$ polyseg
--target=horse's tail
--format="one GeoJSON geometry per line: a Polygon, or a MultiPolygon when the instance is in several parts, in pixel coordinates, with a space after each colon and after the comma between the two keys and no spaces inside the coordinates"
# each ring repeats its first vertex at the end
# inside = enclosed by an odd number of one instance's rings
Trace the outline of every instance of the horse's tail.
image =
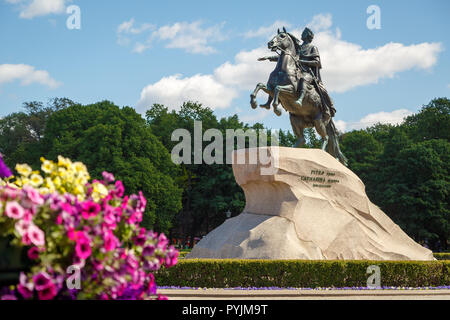
{"type": "Polygon", "coordinates": [[[338,137],[337,132],[337,130],[334,123],[332,119],[330,119],[330,120],[326,127],[327,134],[329,138],[328,143],[327,150],[328,154],[329,152],[333,157],[338,158],[339,161],[346,166],[348,165],[348,161],[347,159],[340,149],[338,137]]]}

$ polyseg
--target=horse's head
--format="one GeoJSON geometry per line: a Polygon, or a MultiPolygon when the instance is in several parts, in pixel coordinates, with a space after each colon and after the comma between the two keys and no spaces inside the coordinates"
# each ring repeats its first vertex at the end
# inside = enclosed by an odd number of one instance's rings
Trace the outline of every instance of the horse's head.
{"type": "Polygon", "coordinates": [[[286,30],[283,26],[283,31],[278,30],[277,35],[272,38],[273,39],[268,42],[268,48],[272,51],[276,51],[278,50],[291,52],[295,52],[295,49],[294,42],[289,33],[288,34],[286,30]]]}

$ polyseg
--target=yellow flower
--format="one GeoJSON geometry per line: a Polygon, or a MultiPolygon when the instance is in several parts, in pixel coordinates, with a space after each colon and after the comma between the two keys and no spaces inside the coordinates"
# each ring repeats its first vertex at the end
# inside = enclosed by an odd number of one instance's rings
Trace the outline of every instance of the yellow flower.
{"type": "Polygon", "coordinates": [[[97,182],[93,184],[93,188],[92,197],[93,198],[95,202],[99,202],[102,198],[105,198],[108,194],[108,189],[102,184],[97,182]]]}
{"type": "Polygon", "coordinates": [[[79,162],[75,162],[74,164],[73,162],[73,167],[76,173],[80,175],[80,174],[84,174],[87,173],[87,169],[86,167],[83,163],[79,162]]]}
{"type": "Polygon", "coordinates": [[[60,177],[56,177],[53,181],[53,183],[57,189],[58,188],[61,187],[62,183],[62,182],[60,177]]]}
{"type": "Polygon", "coordinates": [[[30,183],[32,186],[36,188],[42,185],[44,181],[42,177],[42,176],[38,175],[40,174],[33,173],[30,178],[30,183]]]}
{"type": "Polygon", "coordinates": [[[73,188],[73,192],[75,195],[79,195],[84,194],[85,191],[82,185],[76,185],[74,189],[73,188]]]}
{"type": "Polygon", "coordinates": [[[39,189],[39,193],[43,195],[50,194],[51,192],[49,188],[43,187],[39,189]]]}
{"type": "Polygon", "coordinates": [[[69,168],[72,164],[71,160],[67,158],[61,157],[63,156],[58,156],[58,164],[59,166],[63,166],[67,168],[69,168]]]}
{"type": "Polygon", "coordinates": [[[41,168],[44,173],[50,174],[53,170],[54,166],[53,162],[45,159],[46,158],[41,158],[42,163],[41,168]]]}
{"type": "Polygon", "coordinates": [[[17,172],[21,175],[27,177],[32,173],[32,171],[31,167],[26,164],[17,164],[16,167],[15,166],[17,172]]]}

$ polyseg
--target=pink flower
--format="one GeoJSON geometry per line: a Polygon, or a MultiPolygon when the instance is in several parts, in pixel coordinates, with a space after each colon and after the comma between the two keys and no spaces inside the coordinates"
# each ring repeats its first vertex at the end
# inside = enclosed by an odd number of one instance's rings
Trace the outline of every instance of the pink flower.
{"type": "Polygon", "coordinates": [[[80,259],[85,260],[90,256],[92,252],[91,243],[89,239],[82,232],[80,236],[80,233],[77,233],[75,250],[77,255],[80,259]]]}
{"type": "Polygon", "coordinates": [[[23,189],[26,193],[28,197],[33,203],[37,205],[41,205],[44,203],[44,199],[43,198],[38,191],[31,187],[26,185],[26,186],[23,187],[23,189]]]}
{"type": "Polygon", "coordinates": [[[158,241],[157,248],[164,249],[169,243],[169,241],[166,236],[162,233],[161,233],[158,238],[158,241]]]}
{"type": "Polygon", "coordinates": [[[118,243],[118,241],[116,237],[109,231],[104,237],[104,249],[107,251],[113,251],[116,247],[118,243]]]}
{"type": "Polygon", "coordinates": [[[13,219],[19,220],[20,219],[24,216],[25,212],[24,208],[18,203],[15,201],[11,201],[13,202],[7,202],[5,209],[5,212],[7,216],[13,219]]]}
{"type": "Polygon", "coordinates": [[[28,257],[32,260],[35,260],[39,258],[39,255],[40,251],[38,247],[33,247],[29,249],[27,253],[28,257]]]}
{"type": "Polygon", "coordinates": [[[38,296],[39,300],[52,300],[57,294],[57,289],[54,283],[52,282],[51,282],[48,287],[40,291],[38,291],[38,296]]]}
{"type": "Polygon", "coordinates": [[[15,228],[16,230],[22,238],[25,235],[28,229],[31,224],[31,222],[30,221],[20,220],[17,223],[16,221],[15,228]]]}
{"type": "Polygon", "coordinates": [[[122,181],[118,180],[118,182],[117,180],[115,184],[116,192],[116,196],[118,197],[122,197],[124,195],[125,189],[123,185],[122,181]]]}
{"type": "Polygon", "coordinates": [[[104,179],[109,183],[113,182],[115,179],[114,175],[111,173],[104,171],[102,174],[104,179]]]}
{"type": "Polygon", "coordinates": [[[82,204],[82,214],[83,218],[88,219],[89,219],[96,216],[100,212],[101,208],[99,204],[89,201],[82,204]]]}
{"type": "Polygon", "coordinates": [[[24,299],[28,299],[32,298],[33,294],[33,291],[34,287],[33,282],[28,282],[28,279],[26,275],[22,272],[20,275],[19,280],[19,284],[17,287],[17,289],[24,299]]]}
{"type": "Polygon", "coordinates": [[[44,246],[45,244],[45,235],[43,231],[36,226],[31,224],[27,231],[27,234],[31,242],[32,243],[36,246],[44,246]]]}
{"type": "Polygon", "coordinates": [[[45,272],[39,272],[37,275],[33,276],[33,280],[34,286],[37,291],[41,291],[47,288],[53,284],[51,279],[50,275],[45,272]]]}

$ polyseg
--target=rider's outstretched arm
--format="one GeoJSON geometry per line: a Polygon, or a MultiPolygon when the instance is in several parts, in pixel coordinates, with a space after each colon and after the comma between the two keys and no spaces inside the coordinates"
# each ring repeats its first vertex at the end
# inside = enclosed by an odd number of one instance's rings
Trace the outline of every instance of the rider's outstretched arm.
{"type": "Polygon", "coordinates": [[[274,62],[277,62],[279,58],[279,56],[267,56],[265,57],[259,58],[258,61],[262,61],[267,60],[274,62]]]}

